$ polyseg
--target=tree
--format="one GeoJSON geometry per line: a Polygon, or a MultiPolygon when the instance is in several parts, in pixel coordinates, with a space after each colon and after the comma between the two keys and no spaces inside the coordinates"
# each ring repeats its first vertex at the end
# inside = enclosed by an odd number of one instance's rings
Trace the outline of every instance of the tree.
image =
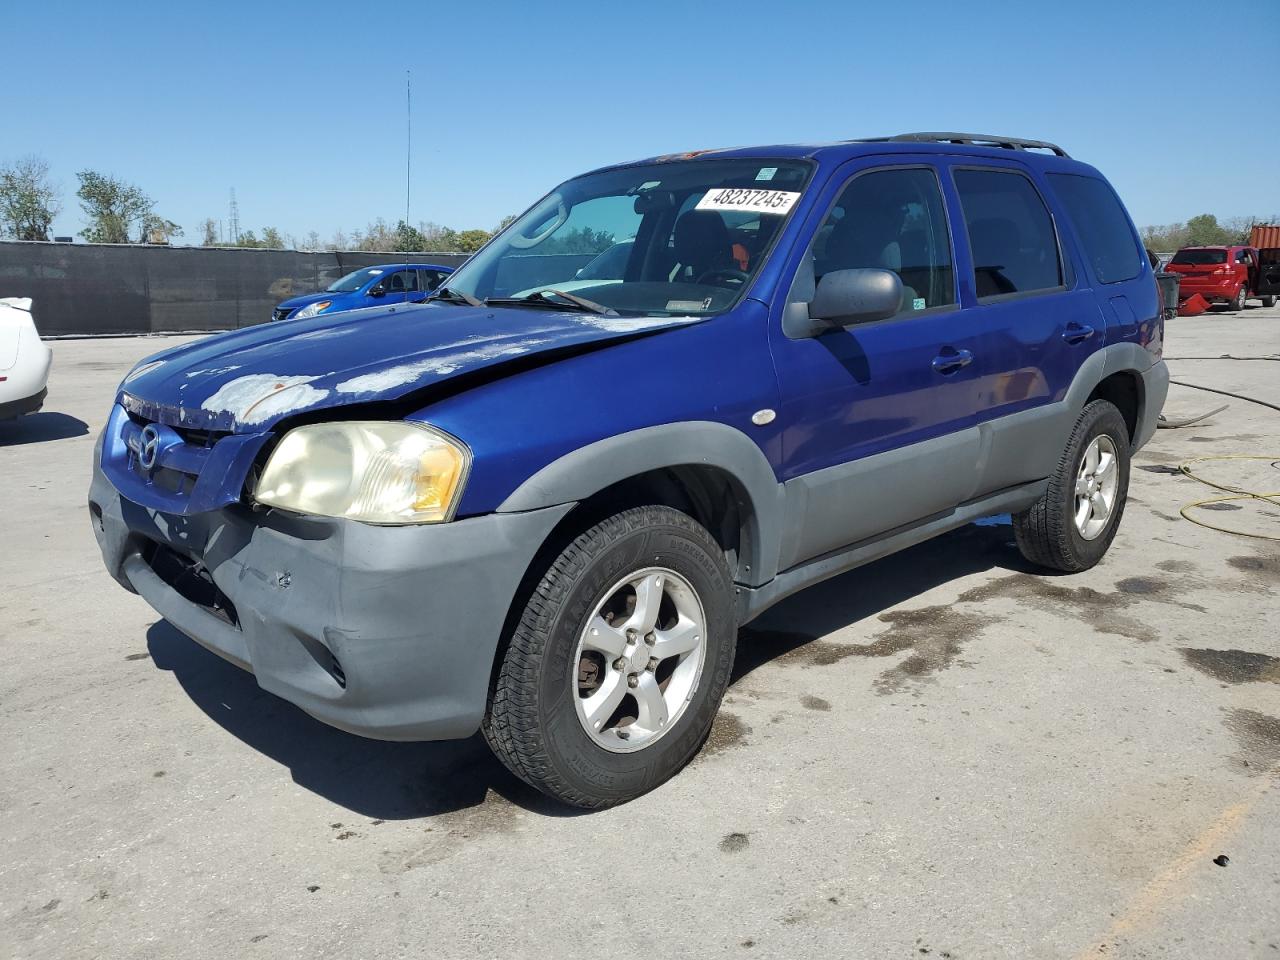
{"type": "Polygon", "coordinates": [[[143,219],[140,238],[140,242],[154,244],[168,244],[173,237],[184,235],[181,227],[175,223],[159,216],[149,213],[143,219]]]}
{"type": "Polygon", "coordinates": [[[1190,218],[1187,222],[1187,244],[1201,246],[1223,245],[1231,243],[1233,238],[1230,232],[1219,224],[1216,217],[1212,214],[1206,213],[1190,218]]]}
{"type": "Polygon", "coordinates": [[[0,235],[10,235],[19,240],[48,241],[52,222],[59,212],[58,189],[50,180],[48,163],[41,158],[31,155],[0,167],[0,235]]]}
{"type": "Polygon", "coordinates": [[[263,236],[260,245],[265,248],[272,249],[285,249],[290,246],[277,228],[269,226],[263,228],[263,236]]]}
{"type": "Polygon", "coordinates": [[[138,242],[147,242],[148,230],[160,230],[164,237],[181,235],[181,228],[172,222],[158,217],[154,212],[154,201],[137,186],[108,175],[86,170],[77,174],[80,184],[77,194],[90,225],[79,234],[89,242],[108,243],[129,243],[131,229],[136,225],[138,229],[138,242]]]}
{"type": "Polygon", "coordinates": [[[480,249],[491,237],[490,232],[480,229],[471,229],[459,232],[456,236],[456,250],[460,252],[472,253],[480,249]]]}

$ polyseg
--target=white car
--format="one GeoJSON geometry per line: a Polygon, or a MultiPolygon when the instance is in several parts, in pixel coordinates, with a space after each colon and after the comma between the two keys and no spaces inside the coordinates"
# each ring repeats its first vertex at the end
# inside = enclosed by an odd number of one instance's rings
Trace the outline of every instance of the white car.
{"type": "Polygon", "coordinates": [[[52,360],[52,352],[40,338],[32,316],[30,298],[0,298],[0,422],[38,411],[43,404],[47,391],[46,384],[52,360]]]}

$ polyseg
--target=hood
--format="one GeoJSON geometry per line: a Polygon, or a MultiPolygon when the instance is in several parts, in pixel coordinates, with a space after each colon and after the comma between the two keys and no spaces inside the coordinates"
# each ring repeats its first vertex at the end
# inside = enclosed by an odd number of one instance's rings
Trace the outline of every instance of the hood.
{"type": "Polygon", "coordinates": [[[371,308],[281,324],[266,324],[212,336],[153,355],[130,372],[120,386],[118,401],[129,410],[146,418],[194,429],[258,433],[284,418],[300,412],[378,400],[393,400],[445,380],[513,360],[583,345],[611,341],[701,322],[701,317],[626,318],[533,309],[466,307],[434,303],[371,308]]]}
{"type": "Polygon", "coordinates": [[[279,303],[277,307],[287,307],[291,309],[297,309],[322,300],[341,301],[356,295],[363,299],[359,292],[326,292],[322,291],[316,293],[301,295],[284,300],[279,303]]]}

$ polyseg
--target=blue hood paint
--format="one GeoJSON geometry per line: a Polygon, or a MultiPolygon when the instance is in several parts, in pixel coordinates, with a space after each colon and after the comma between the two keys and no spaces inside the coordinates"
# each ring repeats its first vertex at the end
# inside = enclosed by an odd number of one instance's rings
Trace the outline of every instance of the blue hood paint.
{"type": "Polygon", "coordinates": [[[307,411],[378,400],[392,400],[447,379],[527,356],[589,344],[622,339],[701,321],[695,317],[647,318],[608,317],[574,312],[429,304],[373,308],[279,324],[265,324],[207,338],[153,355],[121,384],[118,402],[132,413],[175,426],[249,434],[264,432],[284,417],[307,411]]]}

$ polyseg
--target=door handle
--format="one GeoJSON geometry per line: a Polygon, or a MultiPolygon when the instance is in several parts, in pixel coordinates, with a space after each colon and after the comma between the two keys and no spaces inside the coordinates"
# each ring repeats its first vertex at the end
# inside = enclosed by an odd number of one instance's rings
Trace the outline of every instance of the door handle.
{"type": "Polygon", "coordinates": [[[1062,336],[1065,341],[1070,344],[1075,344],[1083,342],[1093,336],[1096,331],[1092,326],[1085,325],[1073,322],[1067,324],[1062,336]]]}
{"type": "Polygon", "coordinates": [[[967,349],[956,350],[950,347],[946,347],[932,360],[931,365],[936,372],[945,375],[956,372],[973,362],[973,354],[967,349]]]}

